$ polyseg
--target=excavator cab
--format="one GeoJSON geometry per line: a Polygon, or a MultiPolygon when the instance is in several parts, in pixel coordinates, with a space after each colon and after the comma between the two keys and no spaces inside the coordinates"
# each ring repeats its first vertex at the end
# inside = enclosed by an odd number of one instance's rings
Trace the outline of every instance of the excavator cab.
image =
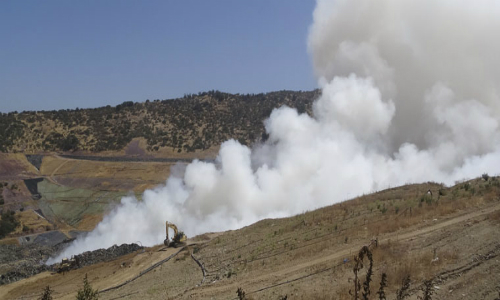
{"type": "Polygon", "coordinates": [[[74,257],[70,258],[72,259],[64,258],[63,258],[61,262],[56,269],[58,273],[63,273],[67,272],[71,270],[79,267],[79,261],[74,257]]]}
{"type": "Polygon", "coordinates": [[[187,239],[186,235],[183,232],[179,232],[176,225],[167,221],[166,224],[166,238],[164,241],[164,245],[168,247],[177,247],[185,244],[185,242],[187,239]],[[171,241],[169,237],[169,233],[168,231],[170,227],[174,231],[174,235],[171,241]]]}

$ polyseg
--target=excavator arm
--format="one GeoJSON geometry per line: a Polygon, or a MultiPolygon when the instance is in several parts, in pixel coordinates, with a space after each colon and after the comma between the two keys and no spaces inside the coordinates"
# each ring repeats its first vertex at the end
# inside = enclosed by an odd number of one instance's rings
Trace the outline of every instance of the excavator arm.
{"type": "Polygon", "coordinates": [[[181,243],[187,240],[187,237],[183,234],[182,233],[182,237],[178,238],[178,240],[175,239],[177,238],[179,233],[178,229],[176,225],[167,221],[166,222],[166,238],[164,241],[165,246],[170,246],[168,245],[173,244],[174,246],[178,243],[181,243]],[[174,236],[172,237],[172,241],[170,241],[169,234],[169,228],[171,228],[174,232],[174,236]]]}

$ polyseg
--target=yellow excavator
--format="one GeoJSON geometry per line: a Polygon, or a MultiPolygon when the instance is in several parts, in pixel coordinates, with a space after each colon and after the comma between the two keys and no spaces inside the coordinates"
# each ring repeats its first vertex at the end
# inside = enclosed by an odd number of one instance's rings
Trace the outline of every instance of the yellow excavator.
{"type": "Polygon", "coordinates": [[[71,270],[80,267],[78,257],[72,257],[71,259],[65,258],[62,259],[61,264],[60,262],[56,268],[57,273],[63,273],[63,274],[70,271],[71,270]]]}
{"type": "Polygon", "coordinates": [[[164,241],[164,245],[168,247],[175,247],[175,248],[182,245],[185,245],[185,242],[187,239],[186,235],[182,232],[178,231],[178,229],[176,225],[167,221],[166,222],[166,238],[164,241]],[[174,233],[174,235],[170,241],[169,234],[169,228],[173,229],[174,233]]]}

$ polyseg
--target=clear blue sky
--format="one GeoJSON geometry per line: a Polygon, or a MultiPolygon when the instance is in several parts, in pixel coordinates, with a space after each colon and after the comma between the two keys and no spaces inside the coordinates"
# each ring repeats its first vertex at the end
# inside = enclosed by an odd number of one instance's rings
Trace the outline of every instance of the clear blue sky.
{"type": "Polygon", "coordinates": [[[311,23],[315,0],[267,0],[131,1],[126,0],[106,1],[0,1],[0,111],[47,110],[79,107],[83,108],[118,104],[124,101],[140,101],[180,97],[185,94],[215,89],[233,93],[255,93],[286,89],[297,90],[310,90],[317,87],[306,45],[308,29],[311,23]]]}

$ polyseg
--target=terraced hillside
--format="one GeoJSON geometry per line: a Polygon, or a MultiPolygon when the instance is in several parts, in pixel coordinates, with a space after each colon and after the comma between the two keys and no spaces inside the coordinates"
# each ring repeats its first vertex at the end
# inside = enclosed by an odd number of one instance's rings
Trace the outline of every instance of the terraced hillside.
{"type": "Polygon", "coordinates": [[[71,231],[87,231],[92,230],[105,214],[118,204],[123,196],[133,194],[140,200],[143,190],[154,187],[165,182],[172,166],[187,162],[159,161],[121,161],[117,160],[109,161],[93,161],[67,158],[56,155],[40,155],[37,163],[30,158],[33,164],[28,161],[26,155],[0,153],[0,212],[5,213],[12,213],[16,221],[15,228],[0,238],[0,243],[22,244],[27,242],[26,236],[33,241],[37,235],[48,234],[53,231],[60,231],[68,237],[72,237],[71,231]]]}
{"type": "MultiPolygon", "coordinates": [[[[45,272],[24,280],[0,287],[0,299],[33,299],[39,296],[46,285],[51,285],[55,299],[73,299],[77,289],[81,287],[83,278],[86,273],[92,286],[100,290],[99,299],[237,299],[237,290],[244,291],[246,299],[340,299],[352,299],[355,258],[362,247],[369,244],[374,259],[368,299],[377,299],[382,273],[387,275],[387,287],[383,288],[388,299],[395,299],[397,290],[401,289],[403,277],[410,276],[407,300],[423,296],[424,282],[429,280],[434,299],[494,299],[498,297],[500,277],[500,178],[486,176],[449,187],[434,183],[408,185],[383,191],[288,218],[264,220],[239,230],[215,234],[207,234],[190,239],[187,247],[176,249],[159,246],[136,252],[114,260],[71,271],[64,275],[45,272]]],[[[360,272],[360,281],[364,282],[369,263],[365,258],[365,266],[360,272]]]]}

